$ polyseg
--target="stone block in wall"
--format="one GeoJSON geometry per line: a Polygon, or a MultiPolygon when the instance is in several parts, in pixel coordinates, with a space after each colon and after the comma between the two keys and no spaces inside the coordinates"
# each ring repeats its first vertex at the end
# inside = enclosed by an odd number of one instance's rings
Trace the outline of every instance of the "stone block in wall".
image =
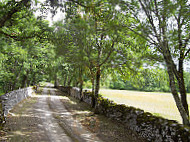
{"type": "Polygon", "coordinates": [[[33,91],[31,87],[27,87],[29,88],[25,88],[13,91],[10,92],[1,96],[2,104],[3,111],[5,116],[8,114],[9,110],[13,108],[14,106],[15,105],[24,99],[30,96],[31,96],[33,91]]]}
{"type": "Polygon", "coordinates": [[[91,105],[92,105],[92,94],[89,92],[85,92],[87,91],[83,92],[83,101],[88,104],[91,105]]]}
{"type": "MultiPolygon", "coordinates": [[[[97,109],[99,113],[104,115],[107,117],[120,122],[124,125],[132,130],[136,131],[139,135],[148,141],[163,142],[161,141],[176,142],[190,142],[190,127],[184,126],[180,124],[179,124],[175,121],[165,119],[161,117],[154,116],[150,113],[145,112],[142,110],[133,107],[129,107],[124,105],[120,105],[113,102],[100,96],[97,99],[96,105],[96,109],[97,109]]],[[[92,101],[92,97],[89,92],[85,92],[83,95],[83,101],[90,105],[91,105],[92,101]]],[[[74,98],[80,99],[79,89],[73,88],[70,89],[71,93],[71,96],[76,97],[74,98]]]]}
{"type": "Polygon", "coordinates": [[[170,142],[175,141],[180,141],[189,142],[190,140],[190,130],[189,126],[186,131],[184,127],[184,126],[179,124],[175,121],[165,119],[160,117],[154,116],[150,113],[144,112],[143,110],[137,109],[133,107],[128,107],[124,105],[119,105],[112,102],[106,99],[102,98],[100,98],[97,103],[97,107],[100,113],[110,118],[118,121],[123,123],[125,125],[131,129],[135,131],[142,137],[149,141],[166,141],[170,142]]]}
{"type": "Polygon", "coordinates": [[[68,87],[62,86],[61,86],[56,87],[63,92],[69,95],[70,95],[70,90],[73,88],[69,86],[68,87]]]}
{"type": "Polygon", "coordinates": [[[76,87],[73,87],[70,91],[70,95],[75,98],[78,99],[80,99],[80,89],[76,87]]]}

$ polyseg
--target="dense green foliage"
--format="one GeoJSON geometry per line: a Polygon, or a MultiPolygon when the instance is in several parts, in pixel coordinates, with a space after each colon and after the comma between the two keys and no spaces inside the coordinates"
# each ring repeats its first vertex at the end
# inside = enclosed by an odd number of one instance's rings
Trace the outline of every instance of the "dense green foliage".
{"type": "Polygon", "coordinates": [[[48,79],[48,75],[47,77],[49,67],[48,65],[52,63],[52,59],[55,56],[52,45],[48,43],[47,38],[48,32],[52,30],[48,27],[48,23],[46,21],[38,20],[34,15],[32,9],[27,9],[30,4],[26,0],[26,6],[23,0],[20,4],[20,2],[10,1],[0,3],[1,8],[2,6],[1,12],[5,14],[0,16],[1,20],[4,20],[4,24],[1,25],[0,32],[0,44],[1,42],[0,51],[0,86],[1,94],[6,92],[38,83],[40,81],[48,79]]]}
{"type": "MultiPolygon", "coordinates": [[[[135,90],[153,92],[170,92],[169,82],[168,77],[166,70],[157,68],[155,69],[145,69],[140,73],[136,76],[132,76],[128,78],[130,79],[125,80],[121,78],[123,77],[116,73],[118,75],[112,79],[107,79],[106,83],[102,86],[107,87],[108,87],[112,89],[129,90],[135,90]]],[[[185,78],[185,82],[186,88],[188,93],[190,93],[190,74],[189,72],[185,72],[184,76],[185,78]]]]}

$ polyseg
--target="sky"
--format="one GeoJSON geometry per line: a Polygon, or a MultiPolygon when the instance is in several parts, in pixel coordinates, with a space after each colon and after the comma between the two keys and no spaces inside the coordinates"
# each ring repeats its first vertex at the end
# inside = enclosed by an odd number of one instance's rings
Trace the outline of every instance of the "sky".
{"type": "MultiPolygon", "coordinates": [[[[48,14],[43,15],[47,17],[45,19],[49,21],[49,26],[52,26],[53,24],[53,22],[59,21],[64,19],[65,17],[65,13],[61,12],[60,9],[58,9],[56,14],[52,17],[52,16],[51,12],[46,13],[48,14]]],[[[38,5],[33,7],[36,8],[40,8],[41,7],[40,4],[43,3],[47,0],[39,0],[40,3],[36,4],[38,5]]],[[[34,13],[36,17],[41,15],[43,13],[38,10],[34,13]]]]}

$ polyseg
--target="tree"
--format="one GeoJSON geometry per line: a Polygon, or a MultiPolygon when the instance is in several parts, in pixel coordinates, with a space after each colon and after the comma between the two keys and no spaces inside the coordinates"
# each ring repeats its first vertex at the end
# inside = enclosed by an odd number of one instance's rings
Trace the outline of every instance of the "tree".
{"type": "Polygon", "coordinates": [[[45,73],[44,69],[48,67],[46,65],[50,60],[46,58],[52,56],[47,52],[50,52],[53,46],[49,44],[47,40],[48,35],[51,30],[48,26],[47,21],[41,20],[36,18],[32,12],[30,8],[30,1],[23,0],[21,1],[9,1],[1,2],[0,4],[2,12],[0,15],[0,19],[3,21],[0,28],[0,41],[1,45],[0,50],[0,54],[3,55],[0,59],[0,64],[1,68],[0,75],[0,88],[5,92],[11,91],[20,87],[24,87],[35,84],[40,81],[43,77],[45,73]]]}
{"type": "MultiPolygon", "coordinates": [[[[1,10],[0,19],[1,23],[0,24],[0,29],[8,23],[6,22],[11,23],[12,19],[13,21],[12,16],[13,18],[14,14],[19,12],[23,10],[24,9],[30,8],[30,1],[32,0],[22,0],[18,2],[16,1],[8,1],[0,2],[0,6],[1,10]]],[[[3,33],[2,30],[1,33],[3,33]]]]}
{"type": "Polygon", "coordinates": [[[185,78],[185,82],[186,88],[188,93],[190,93],[190,72],[185,72],[184,76],[185,78]]]}
{"type": "Polygon", "coordinates": [[[136,42],[142,45],[144,44],[144,40],[135,39],[134,34],[127,29],[120,26],[120,21],[130,24],[132,19],[123,16],[123,14],[116,10],[114,5],[103,1],[99,1],[84,2],[82,5],[74,2],[68,2],[66,7],[67,15],[64,24],[60,23],[56,23],[55,38],[53,42],[57,48],[58,53],[63,55],[67,63],[75,66],[76,67],[75,71],[79,71],[79,81],[82,85],[82,74],[87,73],[92,83],[92,93],[97,97],[99,92],[100,84],[101,77],[104,72],[110,68],[116,69],[116,66],[123,69],[130,68],[131,71],[134,71],[135,65],[140,66],[141,64],[140,62],[136,63],[134,61],[139,53],[135,55],[137,46],[136,42]],[[124,54],[128,55],[130,56],[125,56],[124,54]],[[88,69],[89,71],[85,70],[88,69]]]}
{"type": "MultiPolygon", "coordinates": [[[[117,28],[118,24],[117,19],[118,12],[113,9],[115,8],[106,3],[99,1],[93,2],[88,3],[87,7],[79,7],[76,11],[78,10],[80,12],[76,13],[74,11],[74,15],[71,20],[68,14],[65,26],[65,31],[66,40],[63,36],[64,41],[68,41],[66,45],[61,44],[61,48],[67,56],[66,58],[71,55],[72,59],[72,62],[76,62],[79,66],[80,76],[84,70],[83,68],[80,68],[81,65],[88,68],[90,73],[92,84],[92,92],[97,98],[98,94],[100,85],[101,72],[103,72],[104,67],[112,61],[115,54],[116,54],[115,49],[116,46],[119,41],[119,33],[120,29],[117,28]],[[69,49],[66,46],[68,45],[69,49]]],[[[60,30],[57,31],[60,33],[60,30]]],[[[78,79],[81,80],[83,79],[78,79]]]]}
{"type": "MultiPolygon", "coordinates": [[[[138,36],[140,36],[147,40],[152,51],[155,52],[164,58],[164,59],[169,77],[171,91],[172,93],[178,109],[185,125],[189,125],[189,112],[188,108],[186,90],[184,80],[184,61],[189,59],[189,54],[190,50],[189,45],[190,36],[189,31],[190,18],[188,13],[190,9],[187,0],[165,0],[161,1],[157,0],[137,0],[135,1],[123,2],[127,6],[131,5],[131,7],[127,9],[139,23],[139,24],[132,25],[127,27],[132,31],[138,36]],[[179,90],[180,96],[179,95],[177,90],[179,90]]],[[[124,9],[126,10],[126,6],[124,9]]]]}

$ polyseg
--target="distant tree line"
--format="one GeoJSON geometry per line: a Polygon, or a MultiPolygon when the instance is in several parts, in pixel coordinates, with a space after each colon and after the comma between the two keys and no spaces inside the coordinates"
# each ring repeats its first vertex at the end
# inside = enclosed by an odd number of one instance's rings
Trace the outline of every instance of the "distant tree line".
{"type": "MultiPolygon", "coordinates": [[[[129,79],[125,80],[123,80],[121,76],[118,73],[116,76],[117,79],[107,79],[106,84],[102,85],[104,86],[112,89],[129,90],[135,90],[153,92],[170,92],[169,81],[167,71],[163,69],[144,69],[141,74],[135,77],[129,77],[129,79]]],[[[185,81],[185,85],[188,93],[190,93],[190,74],[189,72],[185,72],[184,75],[185,81]]]]}

